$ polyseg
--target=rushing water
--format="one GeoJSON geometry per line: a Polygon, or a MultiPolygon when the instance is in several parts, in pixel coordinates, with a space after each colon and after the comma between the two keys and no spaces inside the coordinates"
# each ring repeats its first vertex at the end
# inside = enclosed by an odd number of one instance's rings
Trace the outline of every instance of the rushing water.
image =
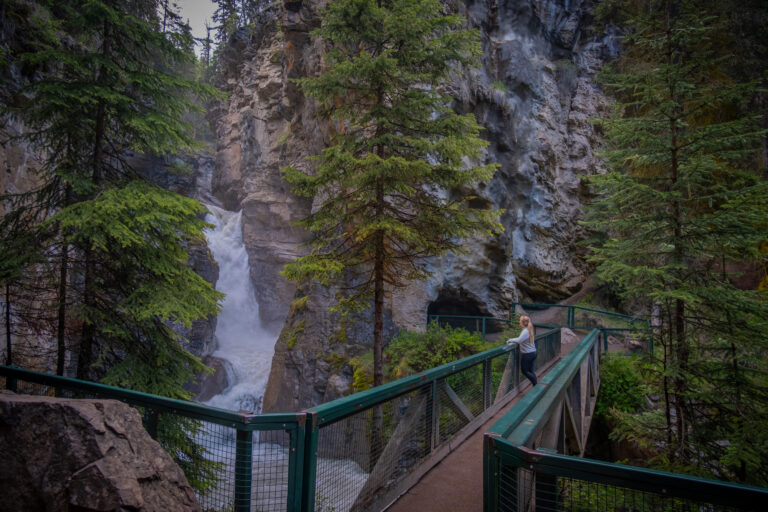
{"type": "Polygon", "coordinates": [[[245,410],[257,413],[261,412],[262,401],[270,369],[276,336],[263,328],[259,318],[259,309],[250,275],[249,262],[242,235],[241,212],[231,212],[208,204],[211,213],[205,219],[216,227],[206,233],[208,244],[219,267],[219,278],[215,288],[226,294],[218,317],[216,330],[217,350],[213,355],[227,362],[229,386],[222,393],[210,399],[207,403],[213,406],[236,411],[245,410]]]}
{"type": "MultiPolygon", "coordinates": [[[[224,409],[260,413],[277,336],[262,327],[259,317],[259,309],[250,275],[250,266],[242,235],[241,212],[232,212],[207,204],[211,213],[205,219],[216,227],[206,232],[207,243],[219,267],[219,277],[215,288],[226,294],[218,317],[215,335],[218,347],[214,356],[225,361],[228,374],[228,386],[222,393],[211,398],[206,404],[224,409]]],[[[255,446],[252,455],[254,476],[251,500],[259,510],[283,510],[287,498],[288,452],[285,445],[259,442],[258,434],[254,433],[255,446]]],[[[331,494],[333,498],[322,498],[317,510],[345,511],[349,509],[368,476],[352,460],[334,460],[320,459],[317,463],[328,469],[317,476],[319,480],[334,478],[339,481],[320,482],[320,487],[334,489],[331,494]],[[347,494],[336,495],[346,488],[347,494]]],[[[228,482],[234,474],[233,456],[235,449],[234,430],[227,428],[215,427],[201,432],[198,441],[205,446],[218,448],[209,455],[223,464],[220,485],[211,495],[200,498],[204,508],[221,509],[231,504],[232,490],[228,482]]]]}

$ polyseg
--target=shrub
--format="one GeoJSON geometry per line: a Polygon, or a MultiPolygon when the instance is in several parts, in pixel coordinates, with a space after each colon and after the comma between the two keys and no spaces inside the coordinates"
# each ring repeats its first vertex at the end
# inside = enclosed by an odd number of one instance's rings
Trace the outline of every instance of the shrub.
{"type": "Polygon", "coordinates": [[[595,414],[608,418],[612,410],[616,409],[623,412],[634,412],[639,410],[643,403],[644,389],[638,365],[638,359],[607,353],[601,362],[600,371],[600,387],[596,406],[595,414]]]}
{"type": "Polygon", "coordinates": [[[389,345],[385,350],[385,354],[387,362],[386,369],[387,377],[393,380],[469,356],[489,348],[489,344],[482,341],[478,333],[470,333],[462,328],[440,327],[436,322],[432,322],[425,332],[401,332],[389,345]]]}

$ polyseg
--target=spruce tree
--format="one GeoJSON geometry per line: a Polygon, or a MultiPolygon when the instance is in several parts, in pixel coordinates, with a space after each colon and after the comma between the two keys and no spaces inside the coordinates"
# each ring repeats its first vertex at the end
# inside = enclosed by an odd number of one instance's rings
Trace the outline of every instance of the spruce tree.
{"type": "Polygon", "coordinates": [[[628,14],[623,57],[603,75],[604,83],[618,101],[615,115],[600,122],[606,134],[608,173],[593,178],[598,200],[591,206],[589,222],[602,239],[593,246],[593,261],[602,280],[617,284],[627,299],[658,308],[663,323],[657,333],[653,366],[652,393],[660,397],[661,406],[641,414],[620,413],[619,434],[657,449],[662,467],[766,485],[768,442],[768,392],[766,388],[768,344],[768,303],[764,293],[736,288],[731,270],[748,262],[765,260],[758,247],[768,234],[768,185],[761,179],[759,118],[747,107],[755,92],[755,83],[739,81],[727,73],[730,57],[721,45],[723,28],[708,2],[655,0],[641,6],[630,2],[608,2],[604,8],[623,4],[628,14]]]}
{"type": "MultiPolygon", "coordinates": [[[[177,398],[190,398],[183,385],[205,368],[198,358],[185,351],[173,323],[189,326],[193,320],[216,314],[220,294],[186,265],[188,244],[202,240],[204,208],[199,203],[157,186],[130,165],[136,153],[162,159],[197,147],[182,117],[190,111],[199,111],[195,97],[211,98],[215,91],[179,75],[178,69],[193,69],[192,38],[174,15],[159,18],[169,2],[113,0],[40,1],[29,19],[36,35],[9,57],[16,67],[28,73],[28,84],[14,94],[27,100],[10,102],[5,114],[17,116],[26,124],[25,138],[43,157],[39,189],[14,198],[2,225],[15,227],[13,232],[3,232],[2,247],[12,247],[15,255],[0,276],[5,284],[24,275],[47,289],[46,296],[56,296],[59,334],[70,337],[77,356],[77,377],[98,378],[108,383],[177,398]],[[20,245],[18,240],[34,240],[34,244],[20,245]],[[38,269],[50,269],[42,276],[38,269]]],[[[197,423],[165,416],[159,427],[160,439],[200,490],[214,485],[216,465],[205,461],[205,450],[193,443],[197,423]]],[[[57,365],[63,371],[60,341],[57,365]]]]}
{"type": "Polygon", "coordinates": [[[384,292],[428,276],[425,264],[427,258],[459,249],[462,238],[499,228],[497,211],[468,205],[467,187],[490,179],[497,165],[470,165],[467,159],[480,159],[486,143],[478,136],[480,129],[473,116],[454,113],[444,87],[452,71],[473,63],[480,50],[477,31],[462,30],[463,17],[445,14],[438,0],[335,0],[329,4],[317,33],[328,46],[323,74],[297,81],[302,91],[318,101],[320,115],[332,123],[332,144],[314,158],[315,172],[311,176],[291,166],[282,171],[297,195],[316,198],[317,205],[312,214],[299,223],[311,232],[311,252],[285,267],[284,276],[294,281],[314,280],[324,285],[341,285],[336,310],[345,312],[367,310],[373,301],[374,386],[383,384],[382,349],[383,345],[384,292]]]}

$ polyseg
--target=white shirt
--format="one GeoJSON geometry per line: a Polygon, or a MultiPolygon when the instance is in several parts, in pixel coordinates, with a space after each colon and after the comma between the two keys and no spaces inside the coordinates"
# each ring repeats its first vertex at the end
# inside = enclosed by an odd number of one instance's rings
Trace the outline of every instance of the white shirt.
{"type": "Polygon", "coordinates": [[[512,338],[508,339],[506,343],[509,344],[518,343],[520,347],[520,353],[536,353],[536,349],[533,339],[531,341],[529,332],[527,328],[523,328],[521,334],[516,338],[512,338]]]}

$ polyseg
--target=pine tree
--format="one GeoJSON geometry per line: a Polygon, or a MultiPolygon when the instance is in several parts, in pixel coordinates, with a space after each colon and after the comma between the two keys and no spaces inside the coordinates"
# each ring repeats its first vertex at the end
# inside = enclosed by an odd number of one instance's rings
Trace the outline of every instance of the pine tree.
{"type": "MultiPolygon", "coordinates": [[[[113,0],[40,1],[31,20],[38,35],[11,57],[18,68],[29,71],[29,84],[16,93],[29,101],[10,103],[6,113],[22,118],[28,131],[22,136],[44,155],[39,189],[16,197],[2,223],[15,231],[3,233],[2,247],[14,248],[13,264],[0,268],[4,285],[21,275],[37,280],[58,303],[54,306],[61,336],[73,337],[78,359],[77,377],[99,378],[108,383],[177,398],[190,398],[183,385],[205,368],[198,358],[183,350],[183,341],[172,328],[174,322],[189,326],[193,320],[217,313],[219,293],[187,266],[186,246],[202,237],[204,208],[198,202],[160,188],[132,168],[131,157],[137,153],[161,158],[197,147],[182,117],[189,111],[199,111],[195,97],[211,98],[214,90],[181,77],[177,69],[193,69],[192,37],[175,15],[159,18],[169,2],[113,0]],[[18,240],[34,240],[34,244],[20,245],[18,240]]],[[[196,423],[166,418],[162,423],[160,441],[185,468],[188,478],[203,490],[215,482],[216,465],[205,461],[205,450],[193,443],[196,423]]],[[[62,343],[60,338],[57,366],[63,371],[62,343]]]]}
{"type": "Polygon", "coordinates": [[[331,145],[315,158],[316,171],[312,176],[290,166],[282,171],[297,195],[316,198],[319,203],[312,214],[299,223],[312,233],[311,252],[285,267],[284,276],[294,281],[314,280],[324,285],[342,285],[336,310],[345,312],[366,310],[373,300],[374,386],[383,384],[382,367],[384,292],[428,276],[425,264],[427,258],[459,249],[463,237],[498,229],[498,212],[484,207],[470,207],[466,188],[491,177],[497,165],[467,165],[467,158],[478,159],[487,143],[478,137],[480,129],[473,116],[456,114],[443,88],[452,70],[473,63],[480,50],[476,31],[461,30],[462,16],[445,14],[437,0],[337,0],[330,3],[316,35],[322,37],[330,48],[325,58],[327,68],[320,76],[298,80],[302,91],[319,102],[321,115],[335,126],[331,145]]]}
{"type": "MultiPolygon", "coordinates": [[[[621,414],[620,434],[658,449],[663,463],[676,469],[763,484],[767,483],[768,395],[766,388],[768,344],[768,303],[764,293],[739,289],[732,283],[731,266],[763,258],[758,247],[768,234],[767,182],[761,181],[759,117],[748,111],[749,100],[755,92],[755,82],[740,82],[727,74],[729,55],[722,50],[723,27],[707,2],[657,0],[641,6],[628,2],[624,56],[602,78],[618,101],[616,115],[598,123],[605,129],[610,172],[592,179],[599,197],[591,207],[589,223],[603,237],[592,255],[601,279],[619,285],[626,298],[660,308],[662,325],[657,335],[654,390],[661,397],[662,407],[639,415],[621,414]]],[[[610,2],[607,9],[623,2],[610,2]]]]}

